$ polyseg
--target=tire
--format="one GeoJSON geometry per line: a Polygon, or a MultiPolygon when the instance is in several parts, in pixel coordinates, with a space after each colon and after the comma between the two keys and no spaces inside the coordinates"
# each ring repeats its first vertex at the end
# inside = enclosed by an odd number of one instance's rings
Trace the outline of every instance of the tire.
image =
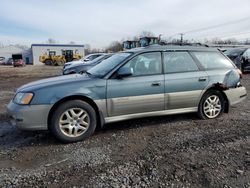
{"type": "Polygon", "coordinates": [[[79,100],[71,100],[73,101],[68,101],[59,105],[53,113],[53,114],[49,122],[49,129],[55,137],[59,140],[64,143],[70,143],[75,142],[82,141],[91,136],[94,132],[95,131],[97,122],[96,117],[96,113],[94,109],[87,103],[83,101],[79,100]]]}
{"type": "Polygon", "coordinates": [[[245,68],[242,64],[241,66],[241,70],[244,75],[246,73],[245,68]]]}
{"type": "Polygon", "coordinates": [[[53,64],[52,60],[45,60],[44,64],[45,62],[45,65],[52,65],[53,64]]]}
{"type": "Polygon", "coordinates": [[[57,64],[57,66],[63,66],[64,64],[64,62],[62,61],[58,61],[57,64]]]}
{"type": "Polygon", "coordinates": [[[198,110],[198,114],[201,119],[213,119],[218,117],[224,112],[225,108],[225,100],[221,92],[217,90],[209,90],[211,91],[207,91],[203,96],[199,104],[198,110]]]}

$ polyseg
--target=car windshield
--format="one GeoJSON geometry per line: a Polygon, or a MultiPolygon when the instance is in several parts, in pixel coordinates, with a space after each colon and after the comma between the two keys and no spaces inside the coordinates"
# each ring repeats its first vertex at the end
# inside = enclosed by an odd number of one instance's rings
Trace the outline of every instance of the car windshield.
{"type": "Polygon", "coordinates": [[[224,54],[228,56],[228,55],[231,56],[238,56],[243,54],[246,49],[244,48],[245,49],[241,48],[240,49],[238,48],[239,49],[235,48],[233,49],[229,49],[224,52],[224,54]]]}
{"type": "Polygon", "coordinates": [[[90,74],[95,76],[102,77],[106,75],[108,73],[118,65],[124,60],[131,55],[133,54],[131,53],[118,53],[113,55],[107,59],[104,60],[99,64],[87,71],[90,74]]]}

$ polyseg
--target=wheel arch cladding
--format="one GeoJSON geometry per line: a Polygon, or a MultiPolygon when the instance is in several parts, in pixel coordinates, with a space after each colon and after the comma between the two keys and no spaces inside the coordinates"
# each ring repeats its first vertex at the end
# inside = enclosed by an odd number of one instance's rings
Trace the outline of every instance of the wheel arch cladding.
{"type": "Polygon", "coordinates": [[[54,111],[58,108],[59,105],[63,103],[68,101],[75,100],[80,100],[87,103],[92,106],[96,113],[97,119],[97,128],[102,128],[104,120],[101,118],[103,117],[100,113],[99,109],[95,102],[90,98],[85,96],[77,95],[71,95],[73,96],[68,96],[64,98],[61,99],[54,104],[50,110],[49,113],[47,121],[48,126],[50,123],[50,121],[54,111]]]}

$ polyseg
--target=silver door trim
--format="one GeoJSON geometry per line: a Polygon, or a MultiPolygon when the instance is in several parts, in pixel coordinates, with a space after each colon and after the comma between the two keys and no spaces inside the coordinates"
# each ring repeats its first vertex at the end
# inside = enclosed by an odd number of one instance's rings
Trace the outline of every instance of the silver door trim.
{"type": "Polygon", "coordinates": [[[120,97],[107,99],[107,104],[108,114],[111,115],[109,114],[121,113],[121,114],[116,114],[119,116],[124,116],[122,114],[128,115],[129,114],[133,114],[136,112],[131,111],[131,106],[133,106],[134,111],[137,111],[139,107],[141,112],[142,113],[154,111],[159,111],[159,105],[163,104],[162,105],[162,110],[164,110],[164,101],[165,103],[164,97],[164,93],[159,93],[161,94],[152,94],[146,95],[132,96],[120,97]]]}
{"type": "Polygon", "coordinates": [[[174,109],[187,108],[191,107],[198,106],[199,103],[202,95],[203,94],[203,90],[189,90],[191,91],[173,92],[169,93],[165,93],[165,109],[169,109],[167,110],[174,109]]]}
{"type": "Polygon", "coordinates": [[[131,119],[146,117],[157,116],[169,115],[176,114],[187,113],[196,112],[198,111],[198,107],[192,107],[188,108],[185,108],[169,110],[158,111],[150,112],[140,113],[125,115],[118,116],[108,117],[105,118],[105,123],[108,123],[121,121],[131,119]]]}

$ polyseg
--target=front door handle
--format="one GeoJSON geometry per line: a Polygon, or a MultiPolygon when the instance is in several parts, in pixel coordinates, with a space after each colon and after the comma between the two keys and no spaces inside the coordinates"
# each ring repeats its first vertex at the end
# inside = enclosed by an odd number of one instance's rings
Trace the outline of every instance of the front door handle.
{"type": "Polygon", "coordinates": [[[199,81],[202,82],[206,81],[206,78],[205,77],[201,77],[200,76],[199,81]]]}
{"type": "Polygon", "coordinates": [[[159,82],[154,82],[153,81],[152,86],[160,86],[162,84],[159,82]]]}

